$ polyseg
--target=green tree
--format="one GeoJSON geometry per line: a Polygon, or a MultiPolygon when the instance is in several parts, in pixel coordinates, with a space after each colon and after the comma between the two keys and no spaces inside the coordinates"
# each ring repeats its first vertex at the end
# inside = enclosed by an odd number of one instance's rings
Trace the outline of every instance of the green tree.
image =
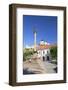
{"type": "Polygon", "coordinates": [[[28,48],[28,50],[25,50],[23,53],[23,58],[24,62],[25,60],[29,60],[33,54],[34,53],[33,49],[31,52],[28,48]]]}
{"type": "Polygon", "coordinates": [[[56,59],[57,61],[57,46],[53,47],[51,47],[50,51],[52,59],[56,59]]]}

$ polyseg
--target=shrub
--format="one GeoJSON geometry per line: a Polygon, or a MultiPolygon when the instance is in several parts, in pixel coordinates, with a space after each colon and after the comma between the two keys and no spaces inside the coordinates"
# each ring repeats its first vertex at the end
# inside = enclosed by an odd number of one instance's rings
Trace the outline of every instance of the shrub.
{"type": "Polygon", "coordinates": [[[34,52],[29,50],[25,50],[27,51],[23,52],[23,58],[24,62],[25,60],[29,60],[33,54],[34,52]]]}

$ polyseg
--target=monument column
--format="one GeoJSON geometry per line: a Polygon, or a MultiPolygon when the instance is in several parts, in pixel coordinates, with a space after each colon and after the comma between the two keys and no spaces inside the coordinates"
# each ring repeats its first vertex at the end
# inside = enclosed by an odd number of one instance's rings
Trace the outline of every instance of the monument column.
{"type": "Polygon", "coordinates": [[[34,51],[36,51],[36,31],[34,31],[34,51]]]}

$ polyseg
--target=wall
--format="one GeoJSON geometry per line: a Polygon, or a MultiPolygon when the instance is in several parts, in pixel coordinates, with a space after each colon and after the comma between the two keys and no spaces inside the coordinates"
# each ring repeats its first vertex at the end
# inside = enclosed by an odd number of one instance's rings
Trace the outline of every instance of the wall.
{"type": "MultiPolygon", "coordinates": [[[[34,89],[42,90],[40,89],[45,90],[45,89],[48,90],[52,90],[50,89],[55,90],[53,89],[58,90],[58,89],[61,90],[61,89],[64,90],[64,89],[67,90],[68,88],[68,83],[64,84],[57,84],[53,85],[55,84],[51,85],[44,85],[30,86],[24,87],[26,86],[22,87],[23,86],[17,87],[12,87],[8,85],[8,75],[9,65],[8,67],[9,63],[9,6],[7,6],[11,3],[21,3],[25,4],[23,3],[28,4],[33,4],[48,5],[63,6],[67,6],[68,9],[68,3],[67,5],[68,1],[68,0],[0,0],[0,90],[23,90],[21,89],[26,90],[36,90],[34,89]]],[[[67,14],[68,16],[68,11],[67,14]]],[[[67,20],[68,22],[68,17],[67,20]]],[[[68,65],[68,60],[67,63],[68,65]]],[[[68,32],[66,33],[68,34],[68,32]]],[[[68,35],[67,36],[68,39],[68,35]]],[[[67,28],[68,30],[68,27],[67,28]]],[[[68,79],[67,80],[68,82],[68,79]]]]}

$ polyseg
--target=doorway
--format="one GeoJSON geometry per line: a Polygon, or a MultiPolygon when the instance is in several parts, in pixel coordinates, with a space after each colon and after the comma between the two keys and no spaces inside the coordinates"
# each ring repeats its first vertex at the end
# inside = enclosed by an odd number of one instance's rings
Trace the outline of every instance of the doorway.
{"type": "Polygon", "coordinates": [[[48,55],[47,57],[47,61],[51,60],[50,59],[48,55]]]}

